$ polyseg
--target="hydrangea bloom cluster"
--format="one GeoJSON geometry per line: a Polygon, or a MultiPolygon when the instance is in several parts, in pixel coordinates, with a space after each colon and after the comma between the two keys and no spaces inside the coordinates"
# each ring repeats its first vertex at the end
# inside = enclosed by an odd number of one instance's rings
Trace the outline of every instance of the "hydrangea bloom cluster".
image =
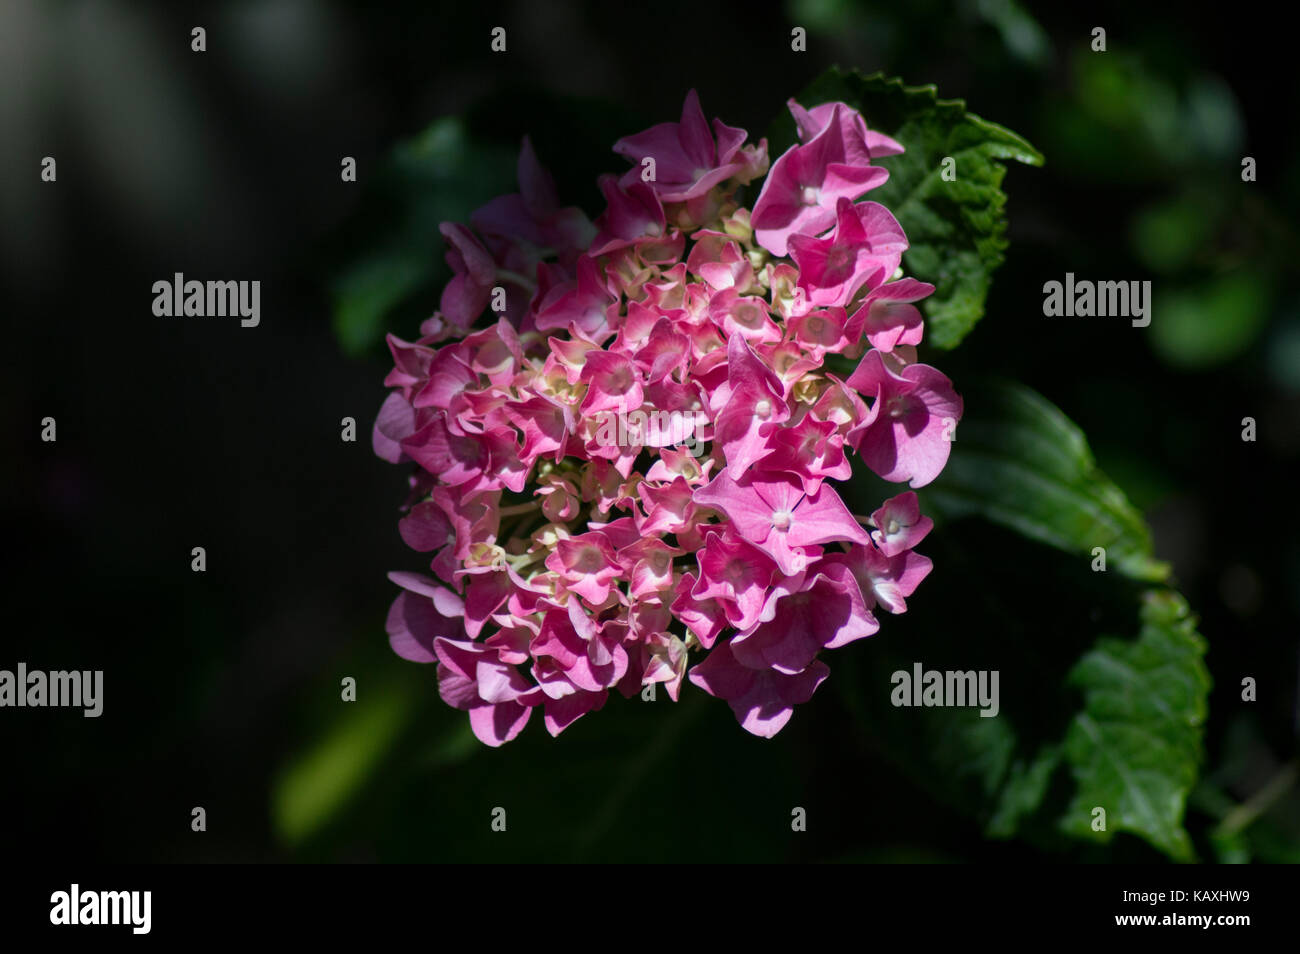
{"type": "Polygon", "coordinates": [[[494,747],[517,736],[537,710],[553,736],[606,701],[611,688],[629,697],[657,683],[676,701],[685,680],[728,702],[746,731],[772,737],[829,675],[821,654],[877,632],[877,610],[899,613],[932,564],[913,550],[932,527],[911,490],[885,500],[869,518],[852,515],[833,485],[853,476],[852,456],[887,481],[925,485],[944,468],[962,403],[946,376],[915,359],[924,324],[916,305],[934,286],[901,276],[904,231],[885,206],[860,199],[889,175],[872,161],[903,150],[842,102],[805,109],[791,101],[800,141],[769,165],[766,142],[705,116],[693,90],[678,122],[664,123],[614,144],[633,167],[598,181],[607,206],[594,221],[560,204],[554,183],[525,139],[518,167],[519,193],[497,197],[463,224],[443,224],[453,278],[414,343],[389,335],[394,365],[373,434],[375,452],[392,463],[415,463],[399,531],[410,548],[430,556],[429,573],[390,573],[400,590],[386,622],[392,648],[406,659],[435,664],[444,702],[468,712],[475,735],[494,747]],[[751,208],[741,204],[762,179],[751,208]]]}

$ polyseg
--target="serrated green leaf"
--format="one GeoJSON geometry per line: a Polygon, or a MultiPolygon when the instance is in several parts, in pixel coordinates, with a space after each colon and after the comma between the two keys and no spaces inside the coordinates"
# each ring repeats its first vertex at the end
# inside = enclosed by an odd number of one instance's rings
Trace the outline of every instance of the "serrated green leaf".
{"type": "MultiPolygon", "coordinates": [[[[904,227],[911,246],[903,258],[908,275],[934,284],[937,290],[925,303],[928,342],[944,349],[956,347],[982,315],[993,272],[1001,262],[1006,245],[1005,193],[1000,189],[1008,160],[1039,166],[1044,157],[1021,136],[967,111],[962,100],[940,100],[935,86],[906,87],[900,79],[831,69],[812,82],[796,99],[807,107],[830,101],[843,101],[860,110],[870,127],[898,139],[906,152],[876,161],[890,172],[890,179],[868,196],[888,207],[904,227]],[[947,182],[942,176],[945,157],[954,159],[955,179],[947,182]]],[[[772,130],[773,151],[794,141],[793,121],[784,116],[772,130]]]]}
{"type": "Polygon", "coordinates": [[[1009,383],[995,383],[964,389],[966,415],[957,429],[949,462],[940,478],[921,493],[930,510],[950,518],[975,514],[1013,529],[1030,538],[1092,560],[1095,547],[1104,548],[1107,566],[1136,579],[1157,582],[1168,578],[1168,566],[1154,559],[1150,533],[1142,518],[1120,489],[1099,470],[1081,431],[1056,407],[1029,388],[1009,383]]]}
{"type": "MultiPolygon", "coordinates": [[[[1047,581],[1063,613],[1075,617],[1067,634],[1059,623],[1049,629],[996,617],[977,644],[970,629],[934,626],[946,614],[914,604],[925,615],[924,642],[884,639],[862,651],[862,659],[837,666],[855,676],[840,689],[865,700],[856,716],[875,744],[889,753],[903,773],[942,801],[973,816],[991,838],[1023,837],[1050,849],[1066,850],[1068,838],[1107,843],[1118,830],[1132,833],[1175,860],[1190,860],[1191,848],[1182,820],[1189,793],[1196,782],[1210,680],[1202,658],[1205,648],[1178,593],[1163,588],[1142,593],[1141,629],[1137,637],[1095,636],[1081,655],[1075,646],[1081,632],[1124,633],[1138,624],[1110,618],[1095,627],[1077,609],[1090,600],[1051,571],[1035,576],[1047,581]],[[933,670],[1000,670],[1001,712],[987,719],[974,707],[893,708],[884,698],[891,671],[910,669],[914,660],[933,670]],[[1106,809],[1107,831],[1092,831],[1093,808],[1106,809]]],[[[964,606],[978,620],[986,615],[970,594],[980,588],[1000,589],[1009,586],[1008,570],[992,568],[981,576],[927,597],[964,606]]],[[[1033,559],[1033,544],[1024,543],[1027,558],[1033,559]]]]}
{"type": "Polygon", "coordinates": [[[1143,589],[1140,583],[1165,580],[1169,569],[1153,559],[1149,529],[1121,491],[1099,471],[1082,433],[1058,409],[1030,389],[1010,383],[988,383],[965,390],[967,412],[943,476],[921,492],[922,510],[948,519],[948,525],[922,548],[936,560],[933,577],[903,621],[924,635],[924,643],[887,640],[871,647],[866,685],[878,684],[920,660],[929,668],[1001,671],[1001,713],[987,719],[971,708],[888,709],[873,692],[857,707],[914,779],[976,817],[991,838],[1027,837],[1049,846],[1065,837],[1106,841],[1117,831],[1131,832],[1176,860],[1191,858],[1191,846],[1181,822],[1186,799],[1196,777],[1209,681],[1202,659],[1204,646],[1177,592],[1143,589]],[[1108,832],[1091,831],[1093,807],[1107,809],[1108,832]],[[1107,572],[1093,572],[1095,546],[1106,547],[1107,572]],[[979,516],[1004,530],[955,517],[979,516]],[[954,625],[953,605],[963,607],[961,626],[954,625]],[[1028,541],[1051,545],[1059,555],[1028,541]]]}
{"type": "Polygon", "coordinates": [[[1182,598],[1171,590],[1146,593],[1141,611],[1142,629],[1137,642],[1106,638],[1084,656],[1070,674],[1069,683],[1084,692],[1084,709],[1074,718],[1063,747],[1077,787],[1074,798],[1060,825],[1073,836],[1107,842],[1118,831],[1129,831],[1144,838],[1176,860],[1192,860],[1192,846],[1181,822],[1187,798],[1196,781],[1211,679],[1202,659],[1206,647],[1182,598]],[[1105,809],[1105,830],[1093,830],[1093,811],[1099,807],[1105,809]]]}

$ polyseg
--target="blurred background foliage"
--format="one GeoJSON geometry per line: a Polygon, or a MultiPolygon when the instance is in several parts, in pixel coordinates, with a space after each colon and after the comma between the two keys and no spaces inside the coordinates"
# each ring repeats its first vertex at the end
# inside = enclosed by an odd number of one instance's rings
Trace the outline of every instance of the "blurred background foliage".
{"type": "MultiPolygon", "coordinates": [[[[5,475],[4,509],[28,558],[10,585],[41,625],[14,628],[11,656],[32,666],[105,668],[109,697],[100,721],[23,710],[6,719],[6,746],[25,778],[2,797],[30,823],[16,837],[108,859],[1037,861],[1300,860],[1300,786],[1296,786],[1300,535],[1293,498],[1300,433],[1300,296],[1294,274],[1300,162],[1280,104],[1296,101],[1296,77],[1268,67],[1290,55],[1282,35],[1111,3],[1083,10],[998,0],[928,0],[907,4],[790,0],[778,16],[680,3],[657,4],[654,22],[694,38],[665,40],[651,65],[628,50],[655,42],[644,15],[585,0],[541,5],[372,5],[278,0],[181,10],[105,3],[14,4],[1,13],[5,279],[15,306],[3,422],[22,464],[5,475]],[[558,179],[563,201],[599,211],[595,175],[623,168],[608,148],[617,136],[678,115],[686,88],[698,87],[706,112],[760,135],[787,99],[833,63],[928,84],[1026,138],[1048,162],[1007,173],[1009,248],[989,290],[984,317],[956,351],[924,351],[966,394],[969,409],[950,471],[925,500],[945,521],[921,548],[937,565],[903,617],[884,617],[879,635],[829,656],[833,677],[773,742],[748,737],[723,704],[688,690],[681,703],[612,700],[554,741],[536,724],[503,750],[484,749],[437,696],[431,670],[392,657],[381,627],[392,589],[383,572],[418,564],[395,534],[402,473],[337,440],[339,417],[352,414],[364,432],[382,397],[384,330],[412,338],[447,276],[436,226],[513,187],[513,160],[525,132],[558,179]],[[1073,726],[1098,708],[1096,673],[1109,657],[1155,668],[1179,653],[1194,684],[1202,650],[1169,597],[1148,597],[1154,579],[1178,588],[1197,617],[1212,686],[1203,738],[1168,737],[1196,772],[1182,829],[1092,840],[1071,801],[1099,780],[1073,726]],[[997,455],[1011,419],[1053,430],[1073,454],[1047,462],[1088,507],[1108,505],[1131,570],[1094,574],[1078,520],[1013,527],[1021,491],[967,454],[997,455]],[[177,270],[205,277],[262,277],[265,319],[257,331],[151,322],[143,288],[177,270]],[[888,705],[889,674],[918,660],[933,669],[999,668],[1005,719],[888,705]],[[1115,319],[1044,319],[1041,286],[1070,270],[1080,278],[1152,280],[1155,318],[1146,330],[1115,319]],[[59,192],[31,189],[31,156],[60,155],[59,192]],[[57,414],[60,444],[42,448],[30,421],[57,414]],[[211,570],[201,579],[187,571],[193,540],[207,541],[211,570]],[[209,54],[188,53],[190,26],[208,25],[209,54]],[[490,27],[508,26],[509,54],[487,53],[490,27]],[[338,183],[342,155],[358,157],[359,185],[338,183]],[[190,806],[208,808],[209,833],[189,832],[190,806]],[[789,52],[794,25],[809,30],[808,54],[789,52]],[[790,832],[792,807],[808,809],[808,832],[790,832]],[[490,831],[493,807],[508,809],[508,834],[490,831]],[[1242,417],[1258,420],[1258,442],[1240,441],[1242,417]],[[1258,182],[1241,182],[1242,157],[1258,160],[1258,182]],[[340,702],[342,677],[357,679],[357,702],[340,702]],[[1243,677],[1259,680],[1258,702],[1241,701],[1243,677]],[[1093,27],[1107,28],[1107,52],[1089,50],[1093,27]],[[64,563],[80,567],[69,599],[64,563]]],[[[1196,688],[1168,687],[1196,723],[1196,688]]],[[[863,479],[854,491],[877,502],[886,489],[863,479]]],[[[1140,705],[1152,695],[1119,689],[1118,705],[1140,705]]]]}

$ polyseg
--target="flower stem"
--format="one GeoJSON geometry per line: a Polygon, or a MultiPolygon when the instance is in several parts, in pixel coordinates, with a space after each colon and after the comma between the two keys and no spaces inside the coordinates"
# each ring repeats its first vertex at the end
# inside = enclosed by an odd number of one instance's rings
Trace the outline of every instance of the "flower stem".
{"type": "Polygon", "coordinates": [[[1222,836],[1233,836],[1248,827],[1295,784],[1300,768],[1294,760],[1284,766],[1267,784],[1244,803],[1236,807],[1226,815],[1218,826],[1216,833],[1222,836]]]}

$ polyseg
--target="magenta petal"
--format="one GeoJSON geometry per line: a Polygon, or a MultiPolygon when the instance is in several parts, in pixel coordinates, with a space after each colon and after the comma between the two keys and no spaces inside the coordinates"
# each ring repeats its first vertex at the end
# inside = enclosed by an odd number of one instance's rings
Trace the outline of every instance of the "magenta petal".
{"type": "Polygon", "coordinates": [[[839,540],[866,543],[870,537],[849,511],[837,493],[827,484],[823,484],[817,494],[804,497],[801,503],[796,507],[793,520],[787,535],[791,546],[807,546],[839,540]]]}
{"type": "Polygon", "coordinates": [[[440,696],[447,705],[460,710],[470,710],[481,705],[475,681],[453,668],[439,663],[437,670],[438,687],[440,696]]]}
{"type": "Polygon", "coordinates": [[[475,736],[486,745],[497,747],[515,738],[526,725],[532,713],[532,709],[511,701],[490,705],[479,706],[470,710],[470,723],[475,736]]]}
{"type": "Polygon", "coordinates": [[[703,662],[691,669],[689,676],[691,681],[711,694],[728,701],[742,727],[753,734],[767,738],[774,736],[788,722],[794,705],[808,701],[829,672],[825,664],[815,661],[799,674],[787,675],[769,669],[759,670],[746,668],[736,659],[729,644],[718,644],[703,662]]]}
{"type": "Polygon", "coordinates": [[[439,549],[454,542],[454,533],[450,522],[440,507],[432,501],[425,501],[412,508],[410,512],[399,521],[399,533],[406,544],[418,552],[428,552],[439,549]]]}
{"type": "Polygon", "coordinates": [[[437,661],[433,650],[433,639],[440,635],[456,635],[449,626],[443,630],[442,625],[445,621],[436,611],[429,600],[420,598],[408,592],[403,592],[394,600],[385,623],[391,647],[396,654],[411,661],[426,663],[437,661]]]}
{"type": "Polygon", "coordinates": [[[400,442],[415,431],[415,414],[413,409],[400,393],[394,392],[387,397],[382,405],[372,432],[372,447],[376,455],[391,463],[401,463],[404,457],[400,442]]]}
{"type": "Polygon", "coordinates": [[[546,702],[544,719],[547,729],[552,736],[556,736],[575,721],[588,712],[602,708],[608,695],[607,691],[593,692],[584,692],[580,691],[560,699],[551,699],[546,702]]]}

